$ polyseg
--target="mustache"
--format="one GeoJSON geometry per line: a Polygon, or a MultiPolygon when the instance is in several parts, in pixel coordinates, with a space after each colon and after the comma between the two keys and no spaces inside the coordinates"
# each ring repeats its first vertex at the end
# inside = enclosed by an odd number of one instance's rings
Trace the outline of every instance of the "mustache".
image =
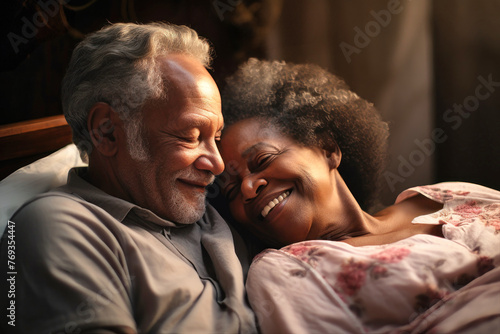
{"type": "Polygon", "coordinates": [[[180,170],[180,171],[176,173],[175,177],[189,180],[198,183],[206,184],[207,186],[213,184],[215,180],[215,175],[209,171],[201,171],[194,168],[190,168],[188,169],[180,170]]]}

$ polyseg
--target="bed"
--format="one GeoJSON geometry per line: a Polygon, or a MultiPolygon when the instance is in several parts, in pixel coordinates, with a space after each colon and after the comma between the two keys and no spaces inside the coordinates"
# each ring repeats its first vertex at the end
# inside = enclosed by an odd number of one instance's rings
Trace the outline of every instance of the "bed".
{"type": "Polygon", "coordinates": [[[71,143],[71,131],[69,126],[65,120],[63,115],[56,115],[27,121],[4,125],[0,125],[0,181],[14,171],[71,143]]]}
{"type": "Polygon", "coordinates": [[[0,231],[4,231],[8,220],[19,206],[33,196],[47,191],[65,183],[68,171],[71,167],[85,165],[79,156],[76,146],[72,144],[71,130],[63,115],[59,115],[5,125],[0,126],[0,231]]]}

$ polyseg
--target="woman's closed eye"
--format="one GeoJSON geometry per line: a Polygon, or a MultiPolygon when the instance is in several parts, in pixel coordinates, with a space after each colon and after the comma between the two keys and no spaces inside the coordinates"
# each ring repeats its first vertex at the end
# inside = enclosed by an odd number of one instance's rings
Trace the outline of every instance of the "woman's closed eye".
{"type": "Polygon", "coordinates": [[[268,165],[269,165],[277,154],[273,153],[259,153],[261,154],[256,154],[253,158],[249,163],[249,169],[254,170],[259,170],[266,167],[268,165]]]}
{"type": "Polygon", "coordinates": [[[263,165],[270,160],[272,155],[270,154],[263,154],[257,157],[257,162],[258,166],[262,166],[263,165]]]}
{"type": "Polygon", "coordinates": [[[238,193],[238,186],[236,183],[232,183],[228,185],[227,185],[223,192],[228,201],[230,201],[230,202],[235,199],[238,193]]]}

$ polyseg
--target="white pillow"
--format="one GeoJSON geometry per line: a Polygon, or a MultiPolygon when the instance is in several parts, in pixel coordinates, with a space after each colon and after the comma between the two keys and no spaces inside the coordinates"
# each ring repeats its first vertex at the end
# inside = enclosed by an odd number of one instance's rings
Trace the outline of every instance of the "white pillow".
{"type": "Polygon", "coordinates": [[[3,233],[9,219],[21,205],[33,197],[39,194],[62,185],[66,184],[68,170],[74,167],[87,165],[81,159],[77,148],[74,144],[70,144],[48,156],[38,160],[29,165],[23,167],[11,174],[0,182],[0,232],[3,233]]]}

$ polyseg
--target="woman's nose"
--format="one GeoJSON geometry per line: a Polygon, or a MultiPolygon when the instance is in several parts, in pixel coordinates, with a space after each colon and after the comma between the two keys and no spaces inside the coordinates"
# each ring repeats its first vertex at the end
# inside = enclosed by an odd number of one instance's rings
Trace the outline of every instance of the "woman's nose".
{"type": "Polygon", "coordinates": [[[241,189],[242,197],[244,202],[247,202],[255,198],[260,192],[268,183],[267,182],[264,178],[260,177],[252,176],[249,176],[245,177],[241,184],[241,189]]]}

